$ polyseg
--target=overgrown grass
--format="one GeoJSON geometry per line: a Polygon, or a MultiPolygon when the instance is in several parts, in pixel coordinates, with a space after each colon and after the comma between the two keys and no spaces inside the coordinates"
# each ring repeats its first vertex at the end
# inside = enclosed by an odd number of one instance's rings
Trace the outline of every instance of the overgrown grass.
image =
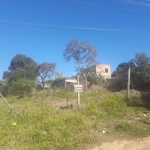
{"type": "Polygon", "coordinates": [[[74,109],[61,109],[51,106],[50,101],[55,103],[55,101],[66,98],[72,100],[76,99],[76,93],[58,90],[52,91],[44,91],[36,93],[34,96],[24,97],[9,97],[8,100],[11,105],[20,115],[15,114],[7,105],[1,98],[0,101],[0,118],[0,150],[42,150],[40,149],[48,150],[59,150],[88,149],[89,145],[96,144],[106,141],[109,141],[120,138],[130,138],[150,136],[150,114],[144,103],[137,99],[133,98],[127,99],[126,97],[120,96],[110,93],[106,91],[88,91],[81,94],[81,108],[72,107],[74,109]],[[103,132],[105,129],[105,133],[103,132]]]}

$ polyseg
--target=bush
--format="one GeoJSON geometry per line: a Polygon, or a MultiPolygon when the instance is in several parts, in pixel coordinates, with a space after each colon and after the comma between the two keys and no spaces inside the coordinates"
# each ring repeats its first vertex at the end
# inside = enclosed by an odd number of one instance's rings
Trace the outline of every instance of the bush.
{"type": "Polygon", "coordinates": [[[35,85],[34,81],[28,79],[22,78],[24,79],[19,79],[16,81],[12,81],[9,86],[8,89],[8,94],[11,95],[17,96],[22,95],[26,95],[31,94],[33,89],[35,86],[35,85]]]}

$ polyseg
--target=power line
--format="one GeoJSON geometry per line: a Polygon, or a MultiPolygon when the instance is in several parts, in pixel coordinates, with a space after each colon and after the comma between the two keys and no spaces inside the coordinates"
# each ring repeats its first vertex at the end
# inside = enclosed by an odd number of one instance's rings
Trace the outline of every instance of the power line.
{"type": "Polygon", "coordinates": [[[150,32],[150,30],[131,30],[121,29],[113,28],[115,29],[111,28],[91,28],[85,27],[69,26],[60,26],[56,25],[44,24],[28,23],[22,22],[8,21],[4,20],[0,20],[0,24],[14,25],[21,26],[28,26],[33,27],[44,28],[59,29],[64,30],[68,29],[73,30],[78,30],[93,31],[105,31],[120,32],[150,32]]]}
{"type": "MultiPolygon", "coordinates": [[[[26,3],[18,2],[6,0],[0,0],[0,1],[5,2],[13,3],[18,4],[29,5],[43,7],[50,7],[52,6],[42,5],[36,4],[26,3]]],[[[72,2],[83,4],[86,4],[100,6],[108,6],[106,5],[101,3],[97,3],[99,4],[89,2],[77,1],[71,0],[73,1],[69,0],[68,1],[69,3],[72,2]]],[[[117,7],[119,6],[111,6],[113,5],[109,6],[110,7],[117,7]]],[[[61,2],[62,2],[62,1],[61,0],[61,2]]],[[[64,1],[63,0],[63,2],[64,2],[64,1]]],[[[120,8],[121,7],[119,7],[119,8],[120,8]]]]}
{"type": "MultiPolygon", "coordinates": [[[[110,13],[119,14],[123,14],[136,15],[150,17],[150,14],[140,13],[131,12],[119,11],[113,11],[111,10],[107,11],[109,10],[104,10],[90,9],[82,10],[84,9],[74,8],[61,7],[57,7],[46,5],[48,6],[44,5],[32,4],[26,3],[14,2],[6,0],[0,0],[0,1],[5,2],[13,3],[17,4],[28,5],[34,6],[45,7],[57,8],[62,9],[69,9],[74,10],[72,9],[77,10],[85,11],[98,12],[110,13]]],[[[104,6],[106,6],[105,4],[104,6]]]]}
{"type": "Polygon", "coordinates": [[[143,6],[150,7],[150,3],[142,2],[134,0],[115,0],[118,1],[130,4],[135,5],[139,5],[143,6]]]}
{"type": "MultiPolygon", "coordinates": [[[[69,2],[74,2],[82,4],[86,4],[100,6],[109,6],[102,3],[94,3],[82,1],[70,0],[65,0],[69,2]]],[[[113,7],[117,8],[121,8],[118,6],[117,6],[112,5],[108,7],[112,7],[115,8],[113,7]]]]}
{"type": "MultiPolygon", "coordinates": [[[[67,0],[65,1],[72,2],[80,3],[85,4],[94,5],[107,6],[105,4],[99,3],[94,3],[82,1],[71,0],[67,0]]],[[[134,0],[115,0],[117,1],[121,1],[134,3],[145,4],[146,4],[150,5],[150,4],[145,2],[145,3],[134,0]]],[[[117,7],[121,8],[118,6],[111,5],[111,6],[108,7],[116,7],[119,8],[117,7]]],[[[150,1],[150,0],[146,0],[146,1],[150,1]]],[[[64,1],[63,0],[63,2],[64,2],[64,1]]]]}

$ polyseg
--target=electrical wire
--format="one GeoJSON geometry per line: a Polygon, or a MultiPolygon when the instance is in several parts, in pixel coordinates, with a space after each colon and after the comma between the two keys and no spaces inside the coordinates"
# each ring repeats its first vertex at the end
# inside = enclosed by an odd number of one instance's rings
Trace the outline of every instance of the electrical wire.
{"type": "Polygon", "coordinates": [[[69,26],[60,26],[56,25],[44,24],[28,23],[22,22],[8,21],[4,20],[0,20],[0,24],[14,25],[21,26],[28,26],[33,27],[44,28],[59,29],[65,30],[67,29],[74,30],[78,30],[93,31],[106,31],[121,32],[150,32],[150,30],[133,30],[119,29],[115,28],[117,29],[109,28],[91,28],[85,27],[69,26]]]}
{"type": "Polygon", "coordinates": [[[14,2],[6,0],[4,1],[5,0],[0,0],[0,1],[5,2],[13,3],[17,4],[28,5],[34,6],[45,7],[57,8],[61,9],[65,9],[78,10],[84,11],[99,12],[110,13],[119,14],[123,14],[134,15],[143,16],[150,17],[150,14],[140,13],[130,12],[120,11],[106,10],[102,9],[104,10],[100,9],[102,10],[94,9],[85,9],[87,10],[80,8],[81,9],[77,8],[73,8],[61,7],[56,7],[48,5],[47,6],[45,5],[32,4],[26,3],[14,2]]]}
{"type": "Polygon", "coordinates": [[[142,2],[134,0],[114,0],[117,1],[122,2],[134,5],[139,5],[143,6],[150,7],[150,3],[142,2]]]}
{"type": "MultiPolygon", "coordinates": [[[[22,2],[18,2],[7,0],[0,0],[1,2],[5,2],[18,4],[29,5],[36,6],[49,7],[48,5],[46,5],[34,4],[22,2]]],[[[100,3],[96,4],[98,3],[93,3],[80,1],[76,1],[72,0],[74,1],[68,0],[69,3],[73,2],[81,4],[86,4],[100,6],[108,6],[102,3],[100,3]]],[[[109,6],[110,7],[117,7],[119,6],[111,6],[113,5],[109,6]]],[[[61,0],[61,2],[62,2],[62,1],[61,0]]],[[[64,1],[63,0],[63,2],[64,2],[64,1]]],[[[50,7],[51,7],[52,6],[50,6],[50,7]]],[[[120,8],[121,7],[119,7],[119,8],[120,8]]]]}

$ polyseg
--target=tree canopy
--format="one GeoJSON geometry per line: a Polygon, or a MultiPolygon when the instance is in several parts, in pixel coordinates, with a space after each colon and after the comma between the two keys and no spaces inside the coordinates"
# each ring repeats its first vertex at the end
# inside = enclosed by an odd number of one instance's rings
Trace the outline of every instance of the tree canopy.
{"type": "Polygon", "coordinates": [[[25,55],[24,55],[19,54],[12,58],[12,59],[10,63],[10,65],[8,69],[9,69],[9,71],[5,71],[3,74],[3,79],[7,80],[9,82],[22,78],[24,78],[34,80],[37,78],[37,69],[38,65],[37,64],[32,58],[28,57],[25,55]]]}
{"type": "Polygon", "coordinates": [[[46,79],[50,79],[56,72],[55,70],[56,68],[56,64],[54,63],[42,62],[44,63],[39,64],[38,69],[38,75],[40,78],[41,79],[43,88],[44,88],[45,81],[46,79]]]}
{"type": "MultiPolygon", "coordinates": [[[[116,72],[115,70],[113,74],[114,75],[118,73],[123,71],[127,72],[127,71],[130,66],[131,70],[131,82],[132,88],[133,88],[141,90],[149,89],[150,87],[150,57],[144,52],[139,52],[135,54],[135,57],[128,62],[124,62],[118,65],[117,70],[116,68],[116,72]]],[[[123,84],[126,86],[126,83],[123,84]]],[[[127,77],[126,78],[127,80],[127,77]]]]}
{"type": "Polygon", "coordinates": [[[38,66],[36,62],[31,58],[26,56],[26,55],[17,54],[15,57],[13,57],[10,63],[8,70],[3,73],[3,78],[7,84],[4,86],[5,90],[3,90],[9,94],[14,95],[26,94],[31,93],[33,88],[35,87],[35,83],[37,78],[38,73],[37,70],[38,66]]]}
{"type": "Polygon", "coordinates": [[[134,64],[135,65],[135,69],[133,73],[134,74],[134,78],[133,79],[136,86],[136,87],[141,88],[150,88],[150,57],[144,52],[138,52],[137,54],[136,52],[135,58],[131,60],[134,64]]]}
{"type": "Polygon", "coordinates": [[[76,39],[72,39],[74,40],[71,40],[69,44],[67,45],[65,51],[64,49],[63,55],[66,61],[67,62],[73,59],[77,65],[78,66],[77,69],[80,74],[83,73],[85,78],[85,86],[87,90],[87,81],[86,76],[84,72],[84,67],[87,67],[93,65],[97,63],[96,59],[97,55],[96,48],[92,46],[87,42],[85,41],[81,42],[76,39]]]}
{"type": "Polygon", "coordinates": [[[73,39],[73,41],[72,39],[68,45],[67,44],[65,51],[64,49],[63,55],[65,59],[67,62],[71,60],[72,58],[75,61],[78,66],[78,69],[81,71],[83,67],[83,66],[88,65],[86,66],[94,64],[97,62],[96,59],[97,55],[96,48],[92,46],[87,42],[83,41],[83,42],[78,41],[77,39],[73,39]]]}
{"type": "Polygon", "coordinates": [[[124,62],[119,64],[116,70],[117,70],[117,72],[127,71],[129,67],[133,69],[135,68],[135,66],[133,62],[131,61],[127,62],[124,62]]]}

